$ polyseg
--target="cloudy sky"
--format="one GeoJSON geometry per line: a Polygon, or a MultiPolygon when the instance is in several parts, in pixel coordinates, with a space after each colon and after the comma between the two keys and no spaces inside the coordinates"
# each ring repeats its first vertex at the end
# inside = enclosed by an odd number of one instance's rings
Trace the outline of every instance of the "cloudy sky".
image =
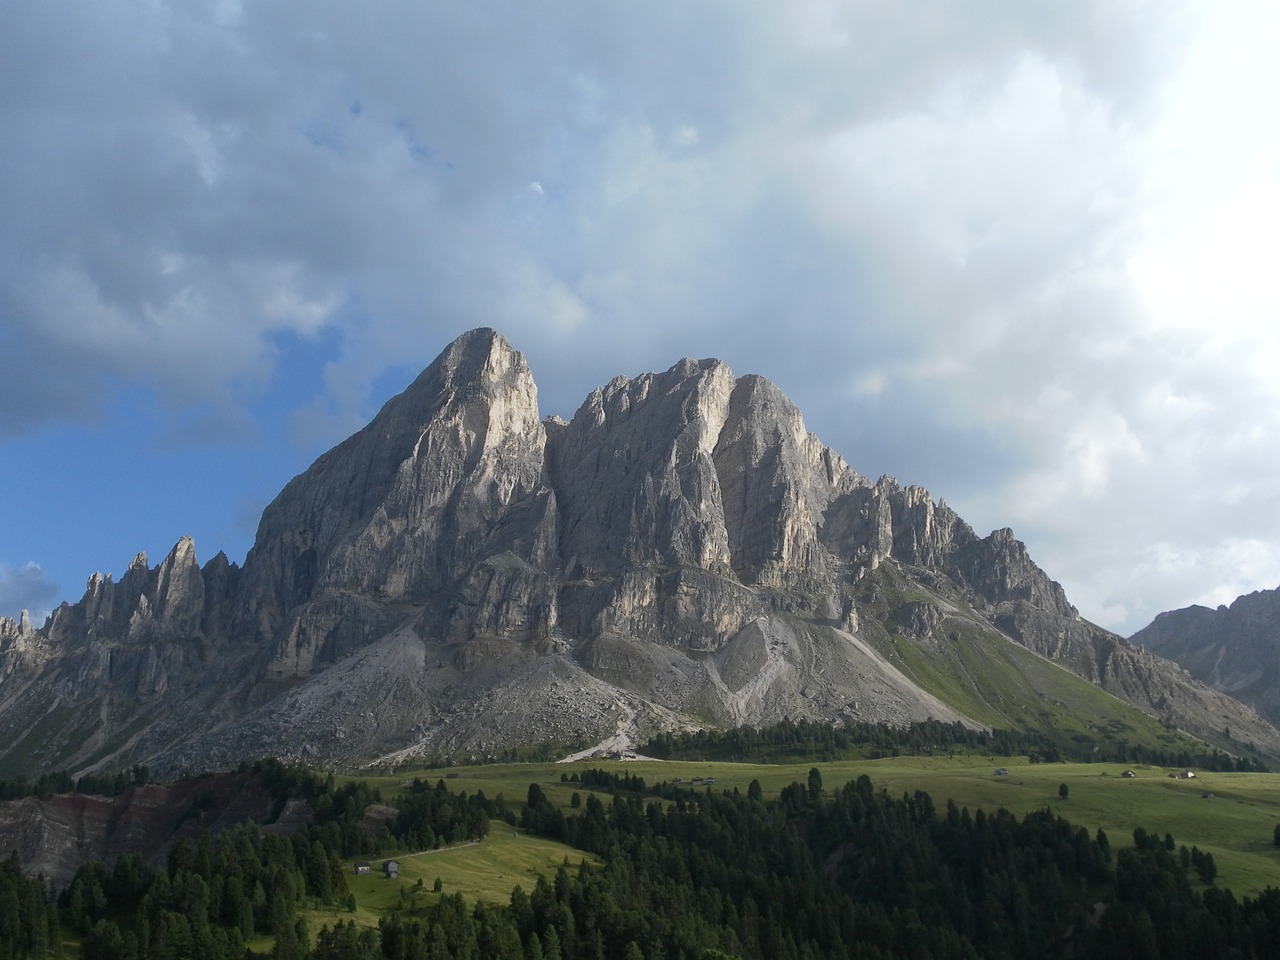
{"type": "Polygon", "coordinates": [[[1273,115],[1280,98],[1280,7],[1266,2],[956,0],[596,3],[255,2],[251,0],[52,0],[0,5],[0,616],[79,598],[91,571],[120,574],[140,549],[156,564],[181,535],[193,535],[202,562],[221,549],[242,561],[262,507],[317,455],[362,424],[462,330],[492,325],[528,356],[544,413],[570,416],[588,391],[616,375],[664,369],[683,356],[714,357],[776,381],[802,408],[810,428],[864,474],[924,485],[982,532],[1010,525],[1086,617],[1127,635],[1160,611],[1280,585],[1280,132],[1273,115]]]}

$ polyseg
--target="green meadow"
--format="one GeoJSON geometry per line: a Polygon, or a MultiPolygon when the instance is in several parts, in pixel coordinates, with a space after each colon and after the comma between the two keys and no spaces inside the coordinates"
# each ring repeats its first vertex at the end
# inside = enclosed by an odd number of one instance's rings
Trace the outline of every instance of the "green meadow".
{"type": "MultiPolygon", "coordinates": [[[[560,778],[592,767],[644,777],[646,783],[711,777],[715,782],[698,790],[746,790],[752,779],[759,780],[767,798],[793,782],[806,782],[809,769],[818,767],[828,792],[866,773],[876,787],[896,796],[920,790],[929,793],[941,814],[949,798],[972,811],[1005,808],[1019,815],[1046,808],[1093,833],[1104,829],[1114,849],[1130,845],[1135,828],[1211,853],[1218,868],[1217,885],[1241,895],[1255,894],[1267,886],[1280,886],[1280,849],[1273,846],[1274,829],[1280,821],[1280,774],[1198,772],[1193,780],[1170,779],[1166,768],[1112,764],[1032,764],[1025,758],[954,756],[761,765],[720,762],[591,760],[573,764],[523,763],[361,776],[390,796],[415,776],[432,781],[452,775],[445,783],[453,790],[504,797],[518,810],[531,782],[538,783],[551,801],[569,810],[574,791],[584,799],[591,790],[560,778]],[[1134,769],[1136,778],[1122,778],[1125,769],[1134,769]],[[998,766],[1007,769],[1006,777],[993,774],[998,766]],[[1062,783],[1068,787],[1066,799],[1058,795],[1062,783]]],[[[532,850],[534,840],[522,837],[517,844],[504,824],[494,823],[483,861],[479,849],[463,848],[451,853],[459,865],[452,881],[440,853],[426,855],[424,865],[402,874],[402,885],[422,876],[427,890],[439,874],[447,890],[475,898],[505,901],[517,881],[529,888],[536,872],[552,873],[567,854],[574,865],[584,854],[552,843],[543,859],[510,860],[518,851],[532,850]],[[440,858],[441,868],[431,866],[433,857],[440,858]]],[[[377,881],[360,878],[364,885],[354,890],[362,908],[377,887],[377,881]]],[[[384,893],[369,901],[387,907],[384,893]]]]}
{"type": "MultiPolygon", "coordinates": [[[[599,866],[594,856],[557,842],[529,835],[495,820],[487,838],[480,842],[459,844],[431,851],[382,856],[370,860],[371,874],[356,876],[353,861],[349,863],[347,881],[358,905],[354,914],[340,907],[322,907],[302,910],[313,932],[323,925],[351,919],[363,926],[376,927],[380,919],[394,909],[412,910],[435,902],[441,895],[460,893],[468,900],[502,904],[509,903],[512,890],[518,885],[531,892],[539,876],[550,878],[566,860],[575,871],[583,860],[599,866]],[[387,859],[399,861],[399,879],[388,879],[381,868],[387,859]],[[441,893],[434,893],[435,879],[441,880],[441,893]]],[[[274,943],[271,937],[260,937],[261,942],[249,944],[257,952],[269,951],[274,943]]]]}

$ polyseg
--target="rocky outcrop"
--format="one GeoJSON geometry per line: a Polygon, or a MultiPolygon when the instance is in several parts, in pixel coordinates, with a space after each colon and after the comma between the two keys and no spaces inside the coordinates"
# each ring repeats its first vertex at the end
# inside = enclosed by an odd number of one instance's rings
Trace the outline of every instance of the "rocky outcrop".
{"type": "MultiPolygon", "coordinates": [[[[138,854],[154,868],[163,868],[170,846],[180,837],[193,839],[203,832],[216,832],[246,823],[268,824],[279,812],[269,792],[251,774],[239,773],[184,780],[171,785],[149,784],[131,787],[119,795],[110,797],[79,793],[54,795],[43,799],[36,796],[0,803],[0,848],[17,852],[26,873],[45,877],[55,889],[65,888],[83,863],[96,861],[110,866],[123,853],[138,854]]],[[[289,822],[276,822],[275,830],[295,829],[309,820],[310,810],[295,810],[289,822]]]]}
{"type": "MultiPolygon", "coordinates": [[[[367,425],[290,482],[265,512],[242,570],[220,554],[201,568],[186,538],[154,569],[141,554],[117,582],[95,574],[79,603],[61,606],[41,629],[10,621],[0,624],[0,745],[0,766],[88,769],[141,760],[169,770],[272,755],[349,761],[460,753],[480,756],[530,739],[580,746],[677,726],[846,718],[902,723],[929,718],[978,723],[967,710],[1016,722],[1043,715],[1032,701],[1053,696],[1035,684],[1091,681],[1163,721],[1210,737],[1224,716],[1264,751],[1280,758],[1280,734],[1227,698],[1196,685],[1179,670],[1084,621],[1008,529],[983,537],[922,488],[866,479],[808,432],[798,409],[760,376],[737,377],[719,360],[683,360],[664,372],[614,380],[590,395],[569,422],[540,419],[535,385],[523,357],[495,332],[479,329],[461,337],[367,425]],[[1027,664],[1000,651],[1014,642],[1064,668],[988,692],[968,660],[964,676],[944,679],[960,635],[984,656],[1027,664]],[[981,707],[1017,688],[1026,710],[981,707]]],[[[1127,706],[1115,701],[1112,720],[1122,730],[1127,706]]]]}
{"type": "Polygon", "coordinates": [[[225,628],[239,587],[239,569],[221,553],[199,569],[192,541],[184,536],[161,563],[152,569],[144,553],[136,556],[118,582],[109,575],[92,574],[80,602],[58,606],[41,629],[27,632],[17,644],[0,644],[0,736],[4,742],[0,767],[11,775],[59,769],[82,772],[103,766],[114,767],[156,754],[165,744],[201,729],[227,712],[226,702],[235,680],[252,671],[261,655],[255,643],[237,643],[225,628]]]}
{"type": "Polygon", "coordinates": [[[1273,723],[1280,723],[1280,589],[1258,591],[1239,597],[1230,604],[1211,609],[1198,605],[1159,614],[1152,623],[1132,636],[1132,642],[1180,664],[1195,678],[1252,706],[1273,723]]]}
{"type": "Polygon", "coordinates": [[[145,552],[137,555],[117,584],[110,575],[94,574],[89,578],[84,595],[77,604],[64,604],[55,610],[40,634],[52,646],[89,640],[102,644],[121,644],[195,638],[213,639],[224,635],[227,616],[235,596],[239,570],[221,553],[201,569],[197,564],[194,544],[190,537],[183,537],[158,567],[149,568],[145,552]]]}
{"type": "MultiPolygon", "coordinates": [[[[0,662],[5,665],[12,663],[12,654],[24,652],[37,640],[38,634],[31,622],[28,611],[24,609],[16,621],[8,617],[0,617],[0,653],[10,653],[10,658],[0,662]]],[[[0,673],[1,679],[4,673],[0,673]]]]}
{"type": "Polygon", "coordinates": [[[616,380],[590,396],[568,425],[554,432],[549,447],[549,472],[560,506],[561,616],[566,630],[578,634],[618,632],[693,649],[715,650],[753,619],[780,608],[827,617],[850,612],[833,577],[830,554],[819,541],[824,510],[835,497],[863,483],[845,464],[807,433],[796,408],[774,387],[756,376],[737,380],[722,362],[685,360],[663,374],[616,380]]]}
{"type": "MultiPolygon", "coordinates": [[[[292,481],[265,511],[244,570],[245,587],[235,630],[267,640],[273,647],[272,676],[305,676],[317,661],[330,663],[389,630],[410,606],[435,605],[426,629],[442,627],[449,599],[457,593],[473,597],[481,589],[538,589],[536,571],[552,569],[556,545],[555,498],[544,477],[545,434],[538,416],[535,386],[523,358],[494,332],[481,329],[457,339],[404,393],[390,401],[367,427],[319,459],[308,471],[292,481]],[[515,564],[488,562],[507,553],[515,564]]],[[[525,601],[529,634],[545,634],[554,624],[554,596],[544,591],[525,601]]]]}

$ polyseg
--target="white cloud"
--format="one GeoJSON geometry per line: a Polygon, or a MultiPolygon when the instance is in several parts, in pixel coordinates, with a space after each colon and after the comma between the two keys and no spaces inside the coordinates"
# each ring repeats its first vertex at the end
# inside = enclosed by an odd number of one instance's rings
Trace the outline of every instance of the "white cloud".
{"type": "Polygon", "coordinates": [[[0,607],[1,615],[7,615],[7,611],[28,611],[32,623],[38,627],[51,611],[52,606],[58,595],[59,588],[57,584],[50,581],[41,566],[34,562],[28,562],[18,567],[0,563],[0,607]]]}
{"type": "Polygon", "coordinates": [[[10,148],[0,153],[0,335],[8,365],[0,386],[0,423],[10,435],[96,415],[120,384],[144,386],[178,424],[205,416],[231,437],[272,387],[279,335],[335,338],[320,394],[289,397],[280,418],[303,450],[337,440],[385,399],[370,392],[388,371],[423,365],[461,329],[496,325],[530,356],[545,411],[569,414],[588,390],[614,375],[666,367],[681,355],[721,355],[739,372],[764,372],[795,396],[814,429],[861,470],[927,484],[980,527],[1014,526],[1087,614],[1127,624],[1200,577],[1207,592],[1277,575],[1269,550],[1248,548],[1230,575],[1222,565],[1227,544],[1280,543],[1267,522],[1276,471],[1276,330],[1280,136],[1266,119],[1279,91],[1255,8],[1108,2],[1070,4],[820,1],[781,5],[657,4],[602,9],[588,3],[443,7],[412,2],[142,6],[121,1],[79,6],[11,5],[0,12],[0,116],[10,148]],[[1172,573],[1149,559],[1153,543],[1189,558],[1172,573]]]}

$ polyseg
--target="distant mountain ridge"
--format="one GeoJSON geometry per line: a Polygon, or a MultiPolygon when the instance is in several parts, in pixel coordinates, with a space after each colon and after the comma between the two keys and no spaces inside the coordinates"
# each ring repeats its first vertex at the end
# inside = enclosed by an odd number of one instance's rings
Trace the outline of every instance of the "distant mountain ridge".
{"type": "Polygon", "coordinates": [[[1253,592],[1214,609],[1198,605],[1159,614],[1152,623],[1132,636],[1131,641],[1180,664],[1198,680],[1253,707],[1273,724],[1280,723],[1280,588],[1253,592]]]}
{"type": "Polygon", "coordinates": [[[446,755],[480,756],[531,742],[623,744],[656,729],[851,718],[900,724],[925,719],[1057,730],[1067,722],[1083,736],[1168,738],[1172,726],[1217,744],[1247,745],[1280,758],[1280,733],[1246,707],[1189,679],[1179,668],[1083,620],[1008,529],[983,537],[921,488],[865,479],[806,430],[800,412],[773,384],[755,375],[738,378],[719,360],[683,360],[665,372],[615,380],[590,394],[570,422],[539,418],[536,386],[523,357],[493,330],[464,333],[368,424],[291,481],[265,511],[243,569],[218,554],[201,568],[186,538],[154,569],[141,554],[118,581],[94,574],[81,601],[60,606],[43,626],[0,620],[0,771],[65,768],[80,771],[144,762],[161,770],[210,767],[266,755],[351,763],[446,755]]]}

